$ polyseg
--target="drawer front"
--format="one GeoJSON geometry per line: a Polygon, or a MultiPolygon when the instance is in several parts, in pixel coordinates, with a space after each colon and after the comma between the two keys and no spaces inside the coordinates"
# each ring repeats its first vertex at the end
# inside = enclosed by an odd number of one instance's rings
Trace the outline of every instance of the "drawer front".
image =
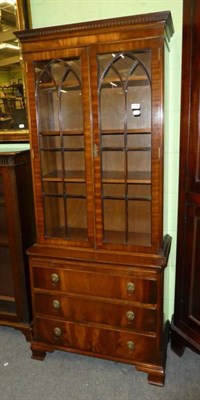
{"type": "Polygon", "coordinates": [[[146,331],[156,331],[156,310],[154,309],[143,308],[134,306],[130,301],[129,304],[114,304],[107,301],[97,301],[95,298],[91,299],[77,298],[71,298],[63,295],[55,294],[46,294],[36,293],[34,302],[36,315],[48,315],[57,318],[62,318],[69,321],[82,322],[89,322],[113,326],[146,331]]]}
{"type": "Polygon", "coordinates": [[[97,356],[100,355],[107,356],[111,358],[136,361],[141,362],[154,362],[156,355],[156,336],[134,334],[126,332],[93,327],[88,325],[79,324],[68,322],[64,322],[38,318],[35,322],[34,329],[34,340],[47,343],[59,348],[62,347],[68,349],[72,349],[85,352],[92,353],[97,356]]]}
{"type": "Polygon", "coordinates": [[[33,269],[33,284],[36,289],[42,289],[54,291],[58,291],[68,293],[87,295],[109,298],[129,300],[145,303],[156,304],[157,300],[157,284],[156,280],[146,279],[142,279],[127,275],[125,276],[114,275],[98,272],[92,272],[80,269],[55,268],[55,267],[50,268],[38,267],[34,266],[33,269]]]}

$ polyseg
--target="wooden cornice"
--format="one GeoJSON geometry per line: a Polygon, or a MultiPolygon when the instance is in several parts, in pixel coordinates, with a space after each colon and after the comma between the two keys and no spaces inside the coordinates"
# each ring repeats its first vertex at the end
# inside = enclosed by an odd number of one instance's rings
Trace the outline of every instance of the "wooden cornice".
{"type": "Polygon", "coordinates": [[[170,11],[164,11],[162,12],[151,13],[145,14],[135,15],[124,17],[115,18],[99,20],[92,21],[81,23],[72,24],[56,26],[41,28],[19,31],[15,32],[15,34],[19,39],[22,43],[30,40],[33,41],[34,37],[41,40],[46,39],[51,35],[56,33],[60,37],[65,36],[80,35],[84,35],[86,31],[97,31],[113,29],[113,27],[119,28],[124,26],[128,26],[133,27],[133,25],[136,27],[141,27],[144,25],[154,26],[156,24],[162,25],[164,32],[164,37],[169,41],[172,36],[174,32],[174,28],[171,13],[170,11]]]}

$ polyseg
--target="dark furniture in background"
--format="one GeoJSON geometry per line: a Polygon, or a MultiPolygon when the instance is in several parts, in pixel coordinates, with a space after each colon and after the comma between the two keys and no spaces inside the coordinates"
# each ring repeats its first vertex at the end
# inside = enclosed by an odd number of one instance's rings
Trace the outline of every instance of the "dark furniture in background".
{"type": "Polygon", "coordinates": [[[30,150],[19,150],[25,145],[15,144],[9,145],[1,144],[0,151],[0,325],[7,325],[21,330],[29,341],[31,337],[31,329],[30,325],[31,321],[30,291],[28,267],[28,260],[25,251],[34,241],[35,237],[35,228],[33,205],[32,178],[30,160],[30,150]]]}
{"type": "Polygon", "coordinates": [[[33,311],[33,339],[31,345],[33,358],[43,359],[47,351],[64,350],[134,364],[138,370],[147,372],[149,383],[163,385],[165,376],[165,349],[163,311],[163,282],[171,241],[168,235],[163,239],[163,148],[164,46],[174,32],[170,12],[163,12],[73,25],[24,31],[16,34],[20,38],[25,65],[30,109],[30,124],[37,231],[36,243],[28,251],[29,256],[33,311]]]}
{"type": "Polygon", "coordinates": [[[179,195],[178,230],[177,255],[176,285],[175,298],[175,309],[173,319],[171,326],[171,344],[173,349],[181,355],[186,345],[195,350],[200,351],[200,4],[199,0],[184,0],[183,31],[182,80],[181,123],[180,154],[180,172],[179,195]]]}

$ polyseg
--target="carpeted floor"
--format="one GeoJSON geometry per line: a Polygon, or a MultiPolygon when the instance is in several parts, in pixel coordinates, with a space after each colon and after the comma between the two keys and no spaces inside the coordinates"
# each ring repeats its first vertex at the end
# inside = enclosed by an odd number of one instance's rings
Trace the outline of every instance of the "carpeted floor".
{"type": "Polygon", "coordinates": [[[180,359],[168,346],[168,354],[166,372],[166,380],[164,388],[153,386],[148,384],[146,374],[139,372],[129,365],[113,362],[57,351],[48,354],[43,362],[31,359],[30,344],[26,342],[22,333],[11,328],[0,326],[0,399],[3,400],[159,400],[200,400],[200,356],[187,348],[184,354],[180,359]]]}

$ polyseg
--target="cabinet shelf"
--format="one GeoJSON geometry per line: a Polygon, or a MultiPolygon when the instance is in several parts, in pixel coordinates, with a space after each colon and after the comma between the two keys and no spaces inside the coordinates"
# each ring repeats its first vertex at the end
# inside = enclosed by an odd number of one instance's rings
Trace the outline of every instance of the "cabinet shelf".
{"type": "Polygon", "coordinates": [[[102,182],[105,183],[125,183],[125,182],[129,183],[146,184],[150,184],[151,182],[151,173],[149,172],[143,171],[145,172],[129,172],[126,181],[124,172],[103,172],[102,177],[102,182]]]}
{"type": "MultiPolygon", "coordinates": [[[[149,80],[147,76],[148,75],[133,75],[129,77],[128,84],[129,87],[134,86],[144,86],[149,85],[149,80]]],[[[109,78],[105,79],[102,81],[101,88],[111,88],[115,90],[121,88],[122,86],[121,81],[118,79],[113,79],[109,78]]]]}
{"type": "MultiPolygon", "coordinates": [[[[149,172],[144,171],[140,172],[129,172],[126,180],[124,172],[118,171],[107,171],[102,173],[102,183],[123,183],[127,182],[128,183],[147,184],[151,184],[151,173],[149,172]]],[[[62,171],[54,171],[50,173],[43,176],[43,181],[72,182],[85,182],[85,172],[81,171],[65,171],[64,177],[62,171]]]]}
{"type": "Polygon", "coordinates": [[[59,151],[58,152],[62,151],[67,152],[84,152],[84,148],[80,147],[75,148],[71,147],[56,147],[52,148],[48,147],[47,148],[41,147],[40,150],[46,152],[55,152],[59,151]]]}
{"type": "Polygon", "coordinates": [[[150,197],[134,196],[102,196],[102,199],[105,200],[126,200],[130,201],[128,200],[141,201],[151,201],[151,197],[149,196],[150,197]]]}
{"type": "Polygon", "coordinates": [[[53,131],[48,130],[46,131],[40,131],[39,134],[41,136],[66,136],[70,135],[68,136],[79,135],[84,135],[84,132],[82,130],[76,129],[69,129],[67,130],[61,131],[57,130],[53,131]]]}
{"type": "Polygon", "coordinates": [[[151,128],[138,128],[134,129],[127,129],[126,133],[123,129],[115,130],[111,129],[101,130],[101,135],[124,135],[125,132],[127,135],[132,134],[151,134],[151,128]]]}
{"type": "Polygon", "coordinates": [[[102,146],[101,151],[127,151],[127,152],[131,151],[135,152],[133,151],[151,151],[151,147],[150,146],[146,147],[142,147],[141,145],[141,147],[137,146],[125,147],[124,146],[118,147],[113,147],[109,146],[111,147],[103,147],[102,146]]]}
{"type": "Polygon", "coordinates": [[[104,234],[104,242],[119,244],[123,243],[126,244],[133,244],[133,243],[139,246],[142,245],[146,246],[150,245],[151,241],[151,235],[149,234],[144,233],[132,232],[128,233],[127,242],[126,242],[125,237],[125,232],[109,231],[105,231],[104,234]]]}
{"type": "MultiPolygon", "coordinates": [[[[111,129],[101,130],[101,135],[124,135],[125,132],[127,135],[132,134],[151,134],[151,128],[137,128],[135,129],[127,129],[126,133],[124,130],[125,129],[111,129]]],[[[40,131],[39,134],[41,136],[67,136],[80,135],[84,135],[84,133],[82,130],[76,129],[68,129],[66,130],[61,131],[57,130],[53,131],[49,130],[45,131],[40,131]]]]}
{"type": "Polygon", "coordinates": [[[85,172],[83,171],[65,171],[64,177],[62,171],[52,171],[52,172],[43,176],[43,181],[47,181],[68,182],[85,182],[85,172]]]}
{"type": "MultiPolygon", "coordinates": [[[[66,229],[62,227],[58,227],[49,232],[48,236],[51,237],[58,237],[63,239],[72,238],[75,240],[86,240],[87,238],[87,230],[85,229],[70,228],[66,229]]],[[[127,243],[130,244],[134,244],[147,246],[150,245],[151,241],[151,235],[146,233],[131,232],[129,233],[128,234],[128,238],[127,243]]],[[[126,244],[126,239],[125,241],[126,236],[125,232],[115,231],[105,231],[104,234],[104,242],[119,244],[126,244]]]]}
{"type": "MultiPolygon", "coordinates": [[[[129,77],[129,86],[144,86],[149,85],[149,80],[147,76],[148,75],[135,75],[129,77]]],[[[117,79],[112,79],[112,80],[109,78],[105,79],[105,77],[102,83],[101,88],[112,88],[116,89],[121,87],[121,80],[117,79]]],[[[58,87],[57,85],[56,87],[54,82],[46,82],[42,83],[42,81],[39,85],[40,90],[45,91],[50,91],[55,92],[53,91],[58,91],[58,87]]],[[[64,86],[64,84],[61,88],[61,93],[66,93],[72,91],[81,90],[81,86],[76,84],[75,82],[70,85],[64,86]]]]}
{"type": "MultiPolygon", "coordinates": [[[[59,85],[55,85],[55,83],[53,82],[43,82],[45,83],[40,82],[39,85],[39,89],[42,91],[47,92],[45,91],[57,92],[59,87],[59,85]]],[[[71,85],[63,86],[65,85],[61,86],[60,92],[62,93],[65,93],[73,91],[79,91],[81,90],[81,86],[74,83],[74,84],[72,83],[71,85]]]]}
{"type": "Polygon", "coordinates": [[[48,236],[51,237],[56,237],[64,239],[69,239],[69,238],[73,240],[84,240],[84,241],[88,239],[87,233],[87,229],[75,228],[68,228],[68,229],[61,227],[57,227],[57,228],[50,230],[49,229],[48,236]]]}
{"type": "Polygon", "coordinates": [[[69,199],[86,199],[86,196],[84,195],[72,194],[74,195],[70,194],[66,194],[62,193],[64,194],[50,193],[45,193],[45,197],[50,197],[48,198],[54,197],[54,198],[56,197],[60,199],[60,198],[69,199]]]}

